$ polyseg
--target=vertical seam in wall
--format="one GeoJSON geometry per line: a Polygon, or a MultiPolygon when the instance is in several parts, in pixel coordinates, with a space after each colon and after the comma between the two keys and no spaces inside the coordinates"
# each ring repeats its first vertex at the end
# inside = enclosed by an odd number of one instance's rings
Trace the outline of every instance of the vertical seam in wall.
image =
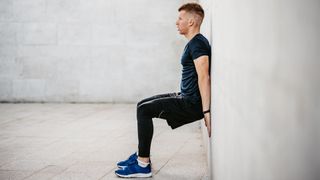
{"type": "MultiPolygon", "coordinates": [[[[213,1],[215,0],[210,0],[209,5],[210,6],[209,9],[210,10],[209,15],[210,16],[209,25],[211,49],[211,56],[210,73],[212,76],[213,66],[213,52],[214,54],[213,47],[214,47],[213,40],[213,28],[212,30],[213,24],[213,1]]],[[[209,138],[209,142],[207,150],[208,150],[207,154],[208,162],[209,162],[208,167],[208,175],[210,180],[214,179],[213,178],[212,165],[213,165],[212,158],[213,155],[212,150],[212,143],[211,138],[209,138]]],[[[210,78],[211,90],[211,97],[210,102],[214,102],[212,100],[213,95],[212,94],[213,80],[214,79],[210,78]]],[[[213,105],[213,103],[210,103],[210,106],[211,112],[214,112],[213,105]]],[[[212,113],[213,114],[211,117],[211,128],[213,123],[212,121],[214,114],[212,113]]],[[[211,135],[212,137],[212,134],[211,135]]]]}

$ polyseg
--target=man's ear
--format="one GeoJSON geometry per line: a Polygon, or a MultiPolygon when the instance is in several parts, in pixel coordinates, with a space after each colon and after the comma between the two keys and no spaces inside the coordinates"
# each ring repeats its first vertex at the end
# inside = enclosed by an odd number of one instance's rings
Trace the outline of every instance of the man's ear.
{"type": "Polygon", "coordinates": [[[194,25],[195,21],[195,19],[193,18],[189,18],[188,23],[189,27],[190,26],[194,25]]]}

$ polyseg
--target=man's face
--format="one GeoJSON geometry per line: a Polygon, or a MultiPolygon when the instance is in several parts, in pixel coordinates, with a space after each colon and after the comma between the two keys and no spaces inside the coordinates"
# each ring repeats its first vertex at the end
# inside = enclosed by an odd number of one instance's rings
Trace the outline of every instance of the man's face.
{"type": "Polygon", "coordinates": [[[183,10],[182,9],[179,13],[178,20],[176,21],[176,25],[178,30],[181,35],[187,34],[189,29],[188,23],[189,21],[189,17],[187,12],[183,10]]]}

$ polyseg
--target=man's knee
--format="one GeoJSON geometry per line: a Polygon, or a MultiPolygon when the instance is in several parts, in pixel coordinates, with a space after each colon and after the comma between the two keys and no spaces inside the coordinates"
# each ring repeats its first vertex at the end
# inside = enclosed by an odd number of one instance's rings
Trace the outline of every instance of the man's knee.
{"type": "Polygon", "coordinates": [[[156,105],[154,103],[150,102],[145,102],[147,103],[142,103],[137,106],[137,115],[138,117],[145,116],[153,117],[156,110],[156,105]]]}
{"type": "Polygon", "coordinates": [[[137,110],[138,108],[141,104],[142,104],[143,100],[142,100],[138,102],[137,105],[137,110]]]}
{"type": "Polygon", "coordinates": [[[142,104],[148,101],[146,100],[149,98],[147,98],[140,100],[137,104],[137,108],[142,104]]]}

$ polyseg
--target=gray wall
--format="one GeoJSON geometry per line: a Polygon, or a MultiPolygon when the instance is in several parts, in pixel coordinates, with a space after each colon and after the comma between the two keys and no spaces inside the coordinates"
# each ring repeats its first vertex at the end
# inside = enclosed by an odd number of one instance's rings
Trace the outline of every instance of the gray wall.
{"type": "Polygon", "coordinates": [[[320,146],[319,141],[320,119],[320,77],[319,73],[320,41],[320,1],[316,0],[300,1],[296,0],[248,0],[243,1],[233,0],[202,0],[203,5],[212,11],[212,25],[204,26],[205,31],[211,31],[212,35],[213,51],[212,80],[213,137],[209,141],[208,147],[210,167],[212,178],[218,180],[316,180],[320,180],[320,146]]]}
{"type": "Polygon", "coordinates": [[[38,102],[134,102],[143,97],[165,92],[178,91],[180,80],[180,54],[186,42],[177,32],[175,24],[177,16],[177,10],[183,1],[160,0],[33,0],[0,0],[0,101],[21,102],[31,101],[38,102]]]}

